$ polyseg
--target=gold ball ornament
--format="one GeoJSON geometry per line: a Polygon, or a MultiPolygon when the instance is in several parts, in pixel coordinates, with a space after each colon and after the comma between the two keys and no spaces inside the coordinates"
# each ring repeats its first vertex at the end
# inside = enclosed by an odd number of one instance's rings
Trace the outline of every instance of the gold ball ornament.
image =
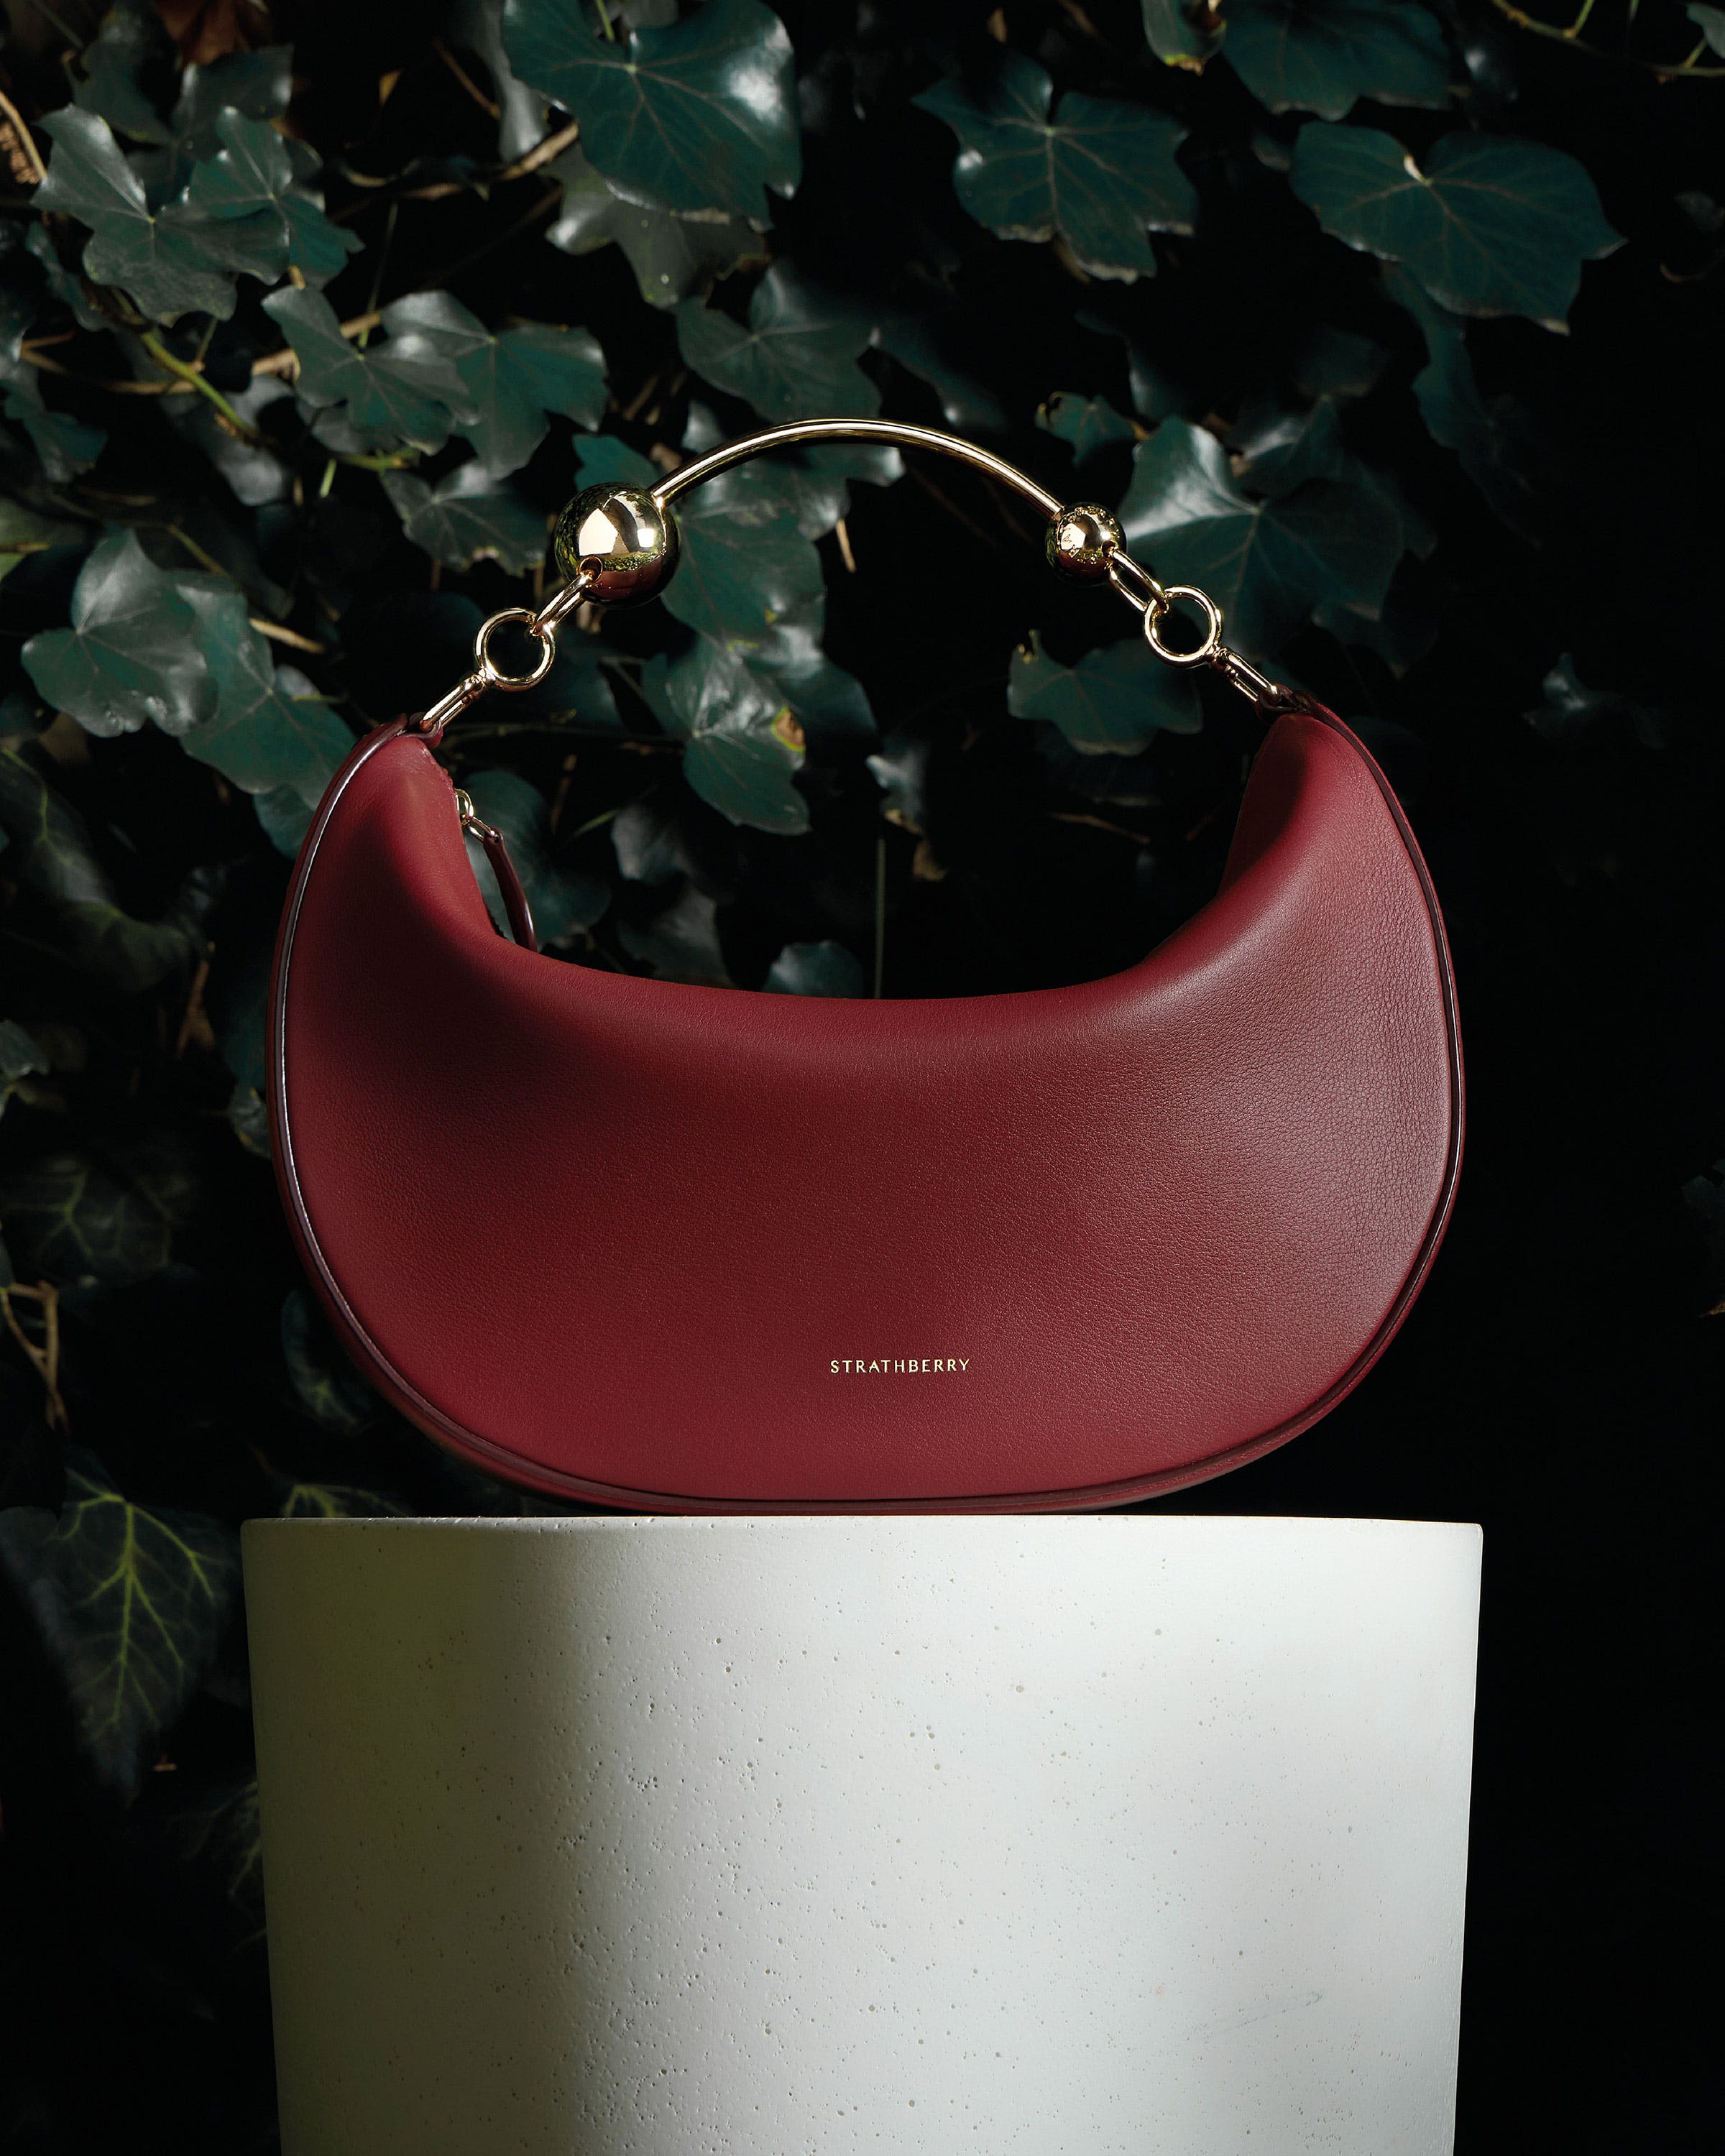
{"type": "Polygon", "coordinates": [[[680,550],[676,524],[646,488],[607,482],[584,490],[560,513],[552,537],[555,566],[564,578],[572,579],[585,567],[590,571],[589,596],[605,605],[635,604],[657,595],[675,567],[680,550]]]}
{"type": "Polygon", "coordinates": [[[1124,544],[1122,529],[1112,512],[1096,504],[1081,504],[1062,509],[1049,523],[1045,547],[1049,565],[1064,577],[1077,583],[1095,583],[1106,580],[1110,553],[1124,544]]]}

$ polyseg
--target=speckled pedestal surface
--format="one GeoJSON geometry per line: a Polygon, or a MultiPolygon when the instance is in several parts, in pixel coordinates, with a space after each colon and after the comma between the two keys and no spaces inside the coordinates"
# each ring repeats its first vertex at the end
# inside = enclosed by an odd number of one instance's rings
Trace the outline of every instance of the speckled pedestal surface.
{"type": "Polygon", "coordinates": [[[852,2152],[1175,2156],[1445,2156],[1451,2148],[1481,1543],[1476,1528],[1442,1524],[1132,1517],[259,1522],[244,1534],[284,2156],[852,2156],[852,2152]]]}

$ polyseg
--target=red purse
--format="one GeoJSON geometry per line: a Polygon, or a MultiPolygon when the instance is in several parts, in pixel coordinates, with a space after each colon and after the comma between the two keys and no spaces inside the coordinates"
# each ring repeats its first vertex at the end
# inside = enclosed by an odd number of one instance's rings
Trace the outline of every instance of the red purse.
{"type": "Polygon", "coordinates": [[[1060,502],[989,454],[942,434],[880,421],[784,426],[715,450],[646,490],[589,489],[559,521],[556,555],[571,581],[536,617],[514,609],[480,631],[476,671],[429,712],[377,729],[333,779],[301,850],[278,942],[272,1015],[272,1128],[281,1191],[304,1262],[346,1346],[377,1389],[430,1435],[483,1469],[566,1497],[653,1511],[1037,1509],[1117,1504],[1204,1479],[1257,1457],[1307,1427],[1357,1383],[1395,1333],[1428,1272],[1450,1214],[1461,1154],[1462,1079],[1454,983],[1436,896],[1384,774],[1338,718],[1270,682],[1221,643],[1219,613],[1203,594],[1161,586],[1126,553],[1111,516],[1060,502]],[[579,601],[649,598],[675,564],[675,495],[738,459],[788,440],[875,438],[957,456],[1013,485],[1050,517],[1049,557],[1069,574],[1113,585],[1142,609],[1151,647],[1174,665],[1213,665],[1275,716],[1250,775],[1220,891],[1141,964],[1086,986],[950,1000],[857,1001],[743,993],[608,973],[552,959],[495,933],[465,856],[463,803],[433,752],[444,726],[486,688],[524,687],[549,666],[557,621],[579,601]],[[500,675],[489,642],[503,619],[525,621],[542,646],[532,676],[500,675]],[[1203,644],[1182,652],[1161,634],[1176,599],[1204,611],[1203,644]]]}

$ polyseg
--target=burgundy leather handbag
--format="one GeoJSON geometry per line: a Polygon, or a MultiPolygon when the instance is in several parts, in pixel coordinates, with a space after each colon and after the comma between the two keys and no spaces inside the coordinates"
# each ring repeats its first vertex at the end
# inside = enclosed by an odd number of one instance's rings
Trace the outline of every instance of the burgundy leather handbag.
{"type": "Polygon", "coordinates": [[[1117,1504],[1209,1477],[1259,1456],[1311,1424],[1358,1382],[1396,1332],[1430,1269],[1451,1209],[1462,1145],[1462,1079],[1454,984],[1437,899],[1404,816],[1373,759],[1338,718],[1270,682],[1222,643],[1220,614],[1202,593],[1160,585],[1128,555],[1106,511],[1068,507],[980,449],[886,421],[783,426],[711,452],[652,489],[592,488],[563,512],[555,551],[570,581],[536,616],[516,609],[481,630],[475,671],[429,712],[377,729],[333,779],[302,849],[279,939],[272,1015],[272,1127],[281,1190],[305,1264],[346,1346],[377,1388],[426,1432],[479,1467],[565,1497],[652,1511],[1037,1509],[1117,1504]],[[960,457],[1019,490],[1049,518],[1049,557],[1067,574],[1111,585],[1140,608],[1152,648],[1174,665],[1212,665],[1271,714],[1218,895],[1141,964],[1084,986],[958,999],[849,1001],[744,993],[609,973],[536,954],[516,891],[514,942],[495,932],[465,852],[463,801],[433,752],[445,725],[486,688],[525,686],[549,666],[557,621],[579,601],[649,598],[675,565],[673,496],[742,457],[788,440],[876,438],[960,457]],[[495,622],[514,618],[540,639],[534,674],[504,676],[489,656],[495,622]],[[1163,636],[1176,600],[1203,612],[1203,643],[1181,651],[1163,636]]]}

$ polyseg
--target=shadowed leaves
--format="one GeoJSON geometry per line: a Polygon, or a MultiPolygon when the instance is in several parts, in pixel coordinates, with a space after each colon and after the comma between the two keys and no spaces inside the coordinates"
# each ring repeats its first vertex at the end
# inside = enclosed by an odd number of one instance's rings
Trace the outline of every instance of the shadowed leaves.
{"type": "Polygon", "coordinates": [[[1229,0],[1224,57],[1255,95],[1274,112],[1301,108],[1337,121],[1362,97],[1386,104],[1441,108],[1449,103],[1449,59],[1443,33],[1435,18],[1414,0],[1229,0]]]}
{"type": "Polygon", "coordinates": [[[656,307],[667,308],[744,264],[763,259],[767,245],[760,230],[748,218],[721,210],[673,211],[655,205],[633,202],[619,193],[576,147],[567,152],[547,169],[564,187],[561,214],[546,234],[552,244],[571,255],[583,255],[614,243],[620,247],[634,272],[642,297],[656,307]]]}
{"type": "Polygon", "coordinates": [[[1052,722],[1082,754],[1131,755],[1142,749],[1159,731],[1185,734],[1198,731],[1202,722],[1197,690],[1191,675],[1157,660],[1141,634],[1087,654],[1071,669],[1048,657],[1033,633],[1027,649],[1014,652],[1009,676],[1008,709],[1016,717],[1052,722]]]}
{"type": "Polygon", "coordinates": [[[643,680],[643,691],[667,729],[685,740],[684,773],[692,788],[732,821],[788,836],[809,829],[809,806],[793,783],[803,762],[803,733],[778,684],[751,667],[741,654],[716,644],[701,643],[673,665],[661,656],[650,662],[643,680]]]}
{"type": "MultiPolygon", "coordinates": [[[[542,946],[554,944],[593,926],[608,910],[609,888],[600,878],[565,870],[555,860],[547,804],[531,783],[514,772],[499,769],[477,773],[463,781],[480,819],[501,832],[531,909],[536,937],[542,946]]],[[[508,916],[490,865],[477,838],[468,836],[468,852],[495,922],[506,933],[508,916]]]]}
{"type": "Polygon", "coordinates": [[[1310,479],[1283,497],[1266,501],[1250,499],[1237,486],[1222,446],[1211,434],[1183,420],[1169,418],[1136,454],[1134,481],[1119,514],[1129,547],[1148,561],[1163,582],[1198,585],[1224,608],[1229,637],[1248,653],[1274,653],[1320,603],[1353,606],[1370,613],[1379,607],[1402,550],[1402,519],[1393,504],[1375,490],[1324,479],[1310,479]]]}
{"type": "Polygon", "coordinates": [[[459,466],[434,485],[405,472],[385,472],[382,481],[410,542],[451,568],[464,569],[484,557],[495,559],[511,572],[519,572],[543,559],[548,538],[546,520],[506,482],[494,478],[477,458],[459,466]]]}
{"type": "Polygon", "coordinates": [[[200,311],[226,320],[234,311],[235,289],[221,259],[208,248],[201,223],[172,204],[159,213],[150,209],[142,184],[128,166],[106,122],[91,113],[68,108],[51,115],[42,123],[54,141],[49,173],[36,193],[39,206],[65,212],[90,227],[91,237],[84,251],[84,268],[92,280],[123,287],[145,315],[170,324],[187,312],[200,311]]]}
{"type": "Polygon", "coordinates": [[[100,1779],[126,1799],[133,1796],[162,1738],[178,1717],[212,1664],[240,1583],[238,1540],[232,1529],[201,1514],[150,1509],[126,1500],[92,1455],[75,1450],[68,1462],[66,1502],[59,1517],[28,1509],[0,1514],[0,1560],[26,1603],[68,1690],[84,1746],[100,1779]]]}
{"type": "Polygon", "coordinates": [[[493,333],[447,292],[413,294],[392,303],[382,317],[395,350],[402,350],[403,340],[417,339],[451,363],[465,393],[468,413],[454,429],[472,444],[481,468],[495,479],[526,464],[547,432],[547,414],[561,413],[587,429],[597,426],[605,409],[606,364],[597,341],[585,330],[526,322],[493,333]]]}
{"type": "Polygon", "coordinates": [[[678,336],[684,359],[710,382],[747,401],[769,419],[788,420],[818,413],[870,417],[880,408],[879,388],[854,363],[870,342],[870,325],[856,308],[816,291],[782,264],[776,264],[758,283],[752,297],[747,330],[719,311],[688,300],[678,310],[678,336]]]}
{"type": "Polygon", "coordinates": [[[993,82],[981,90],[953,80],[940,82],[913,100],[951,127],[963,146],[953,169],[960,203],[980,222],[1005,238],[1043,241],[1058,235],[1081,268],[1095,276],[1127,280],[1154,274],[1156,264],[1145,228],[1189,232],[1196,205],[1195,192],[1173,154],[1185,131],[1168,116],[1122,101],[1068,92],[1051,116],[1053,84],[1044,69],[1019,54],[1003,52],[993,82]]]}
{"type": "Polygon", "coordinates": [[[354,234],[331,223],[305,183],[317,162],[264,122],[229,109],[218,113],[213,124],[222,146],[213,157],[196,166],[182,200],[187,226],[198,220],[197,239],[211,257],[271,284],[293,268],[311,285],[321,285],[338,273],[361,244],[354,234]],[[295,151],[305,164],[296,170],[295,151]]]}
{"type": "Polygon", "coordinates": [[[566,108],[580,124],[582,147],[592,165],[624,197],[675,211],[716,210],[747,218],[763,214],[766,190],[790,194],[801,177],[792,46],[783,24],[759,0],[710,0],[684,19],[609,40],[598,33],[579,0],[507,0],[504,13],[504,45],[517,74],[566,108]]]}
{"type": "Polygon", "coordinates": [[[333,309],[320,294],[287,287],[271,295],[262,304],[285,335],[298,359],[297,390],[303,402],[315,408],[337,408],[335,418],[363,446],[378,449],[408,444],[430,451],[442,447],[458,421],[476,417],[469,393],[453,362],[424,331],[409,322],[380,346],[364,346],[344,338],[333,309]]]}
{"type": "Polygon", "coordinates": [[[1353,247],[1402,264],[1428,292],[1452,311],[1474,316],[1520,315],[1560,326],[1579,290],[1581,265],[1613,252],[1622,239],[1604,220],[1593,180],[1574,158],[1541,143],[1496,137],[1447,135],[1433,146],[1422,168],[1394,138],[1379,131],[1314,123],[1301,131],[1290,176],[1295,192],[1313,209],[1324,229],[1353,247]]]}
{"type": "Polygon", "coordinates": [[[148,560],[134,534],[126,531],[106,539],[94,550],[80,572],[72,601],[70,628],[41,631],[23,646],[23,660],[42,696],[99,736],[132,732],[151,721],[169,732],[181,733],[211,714],[215,699],[207,666],[193,639],[193,612],[172,578],[148,560]]]}

